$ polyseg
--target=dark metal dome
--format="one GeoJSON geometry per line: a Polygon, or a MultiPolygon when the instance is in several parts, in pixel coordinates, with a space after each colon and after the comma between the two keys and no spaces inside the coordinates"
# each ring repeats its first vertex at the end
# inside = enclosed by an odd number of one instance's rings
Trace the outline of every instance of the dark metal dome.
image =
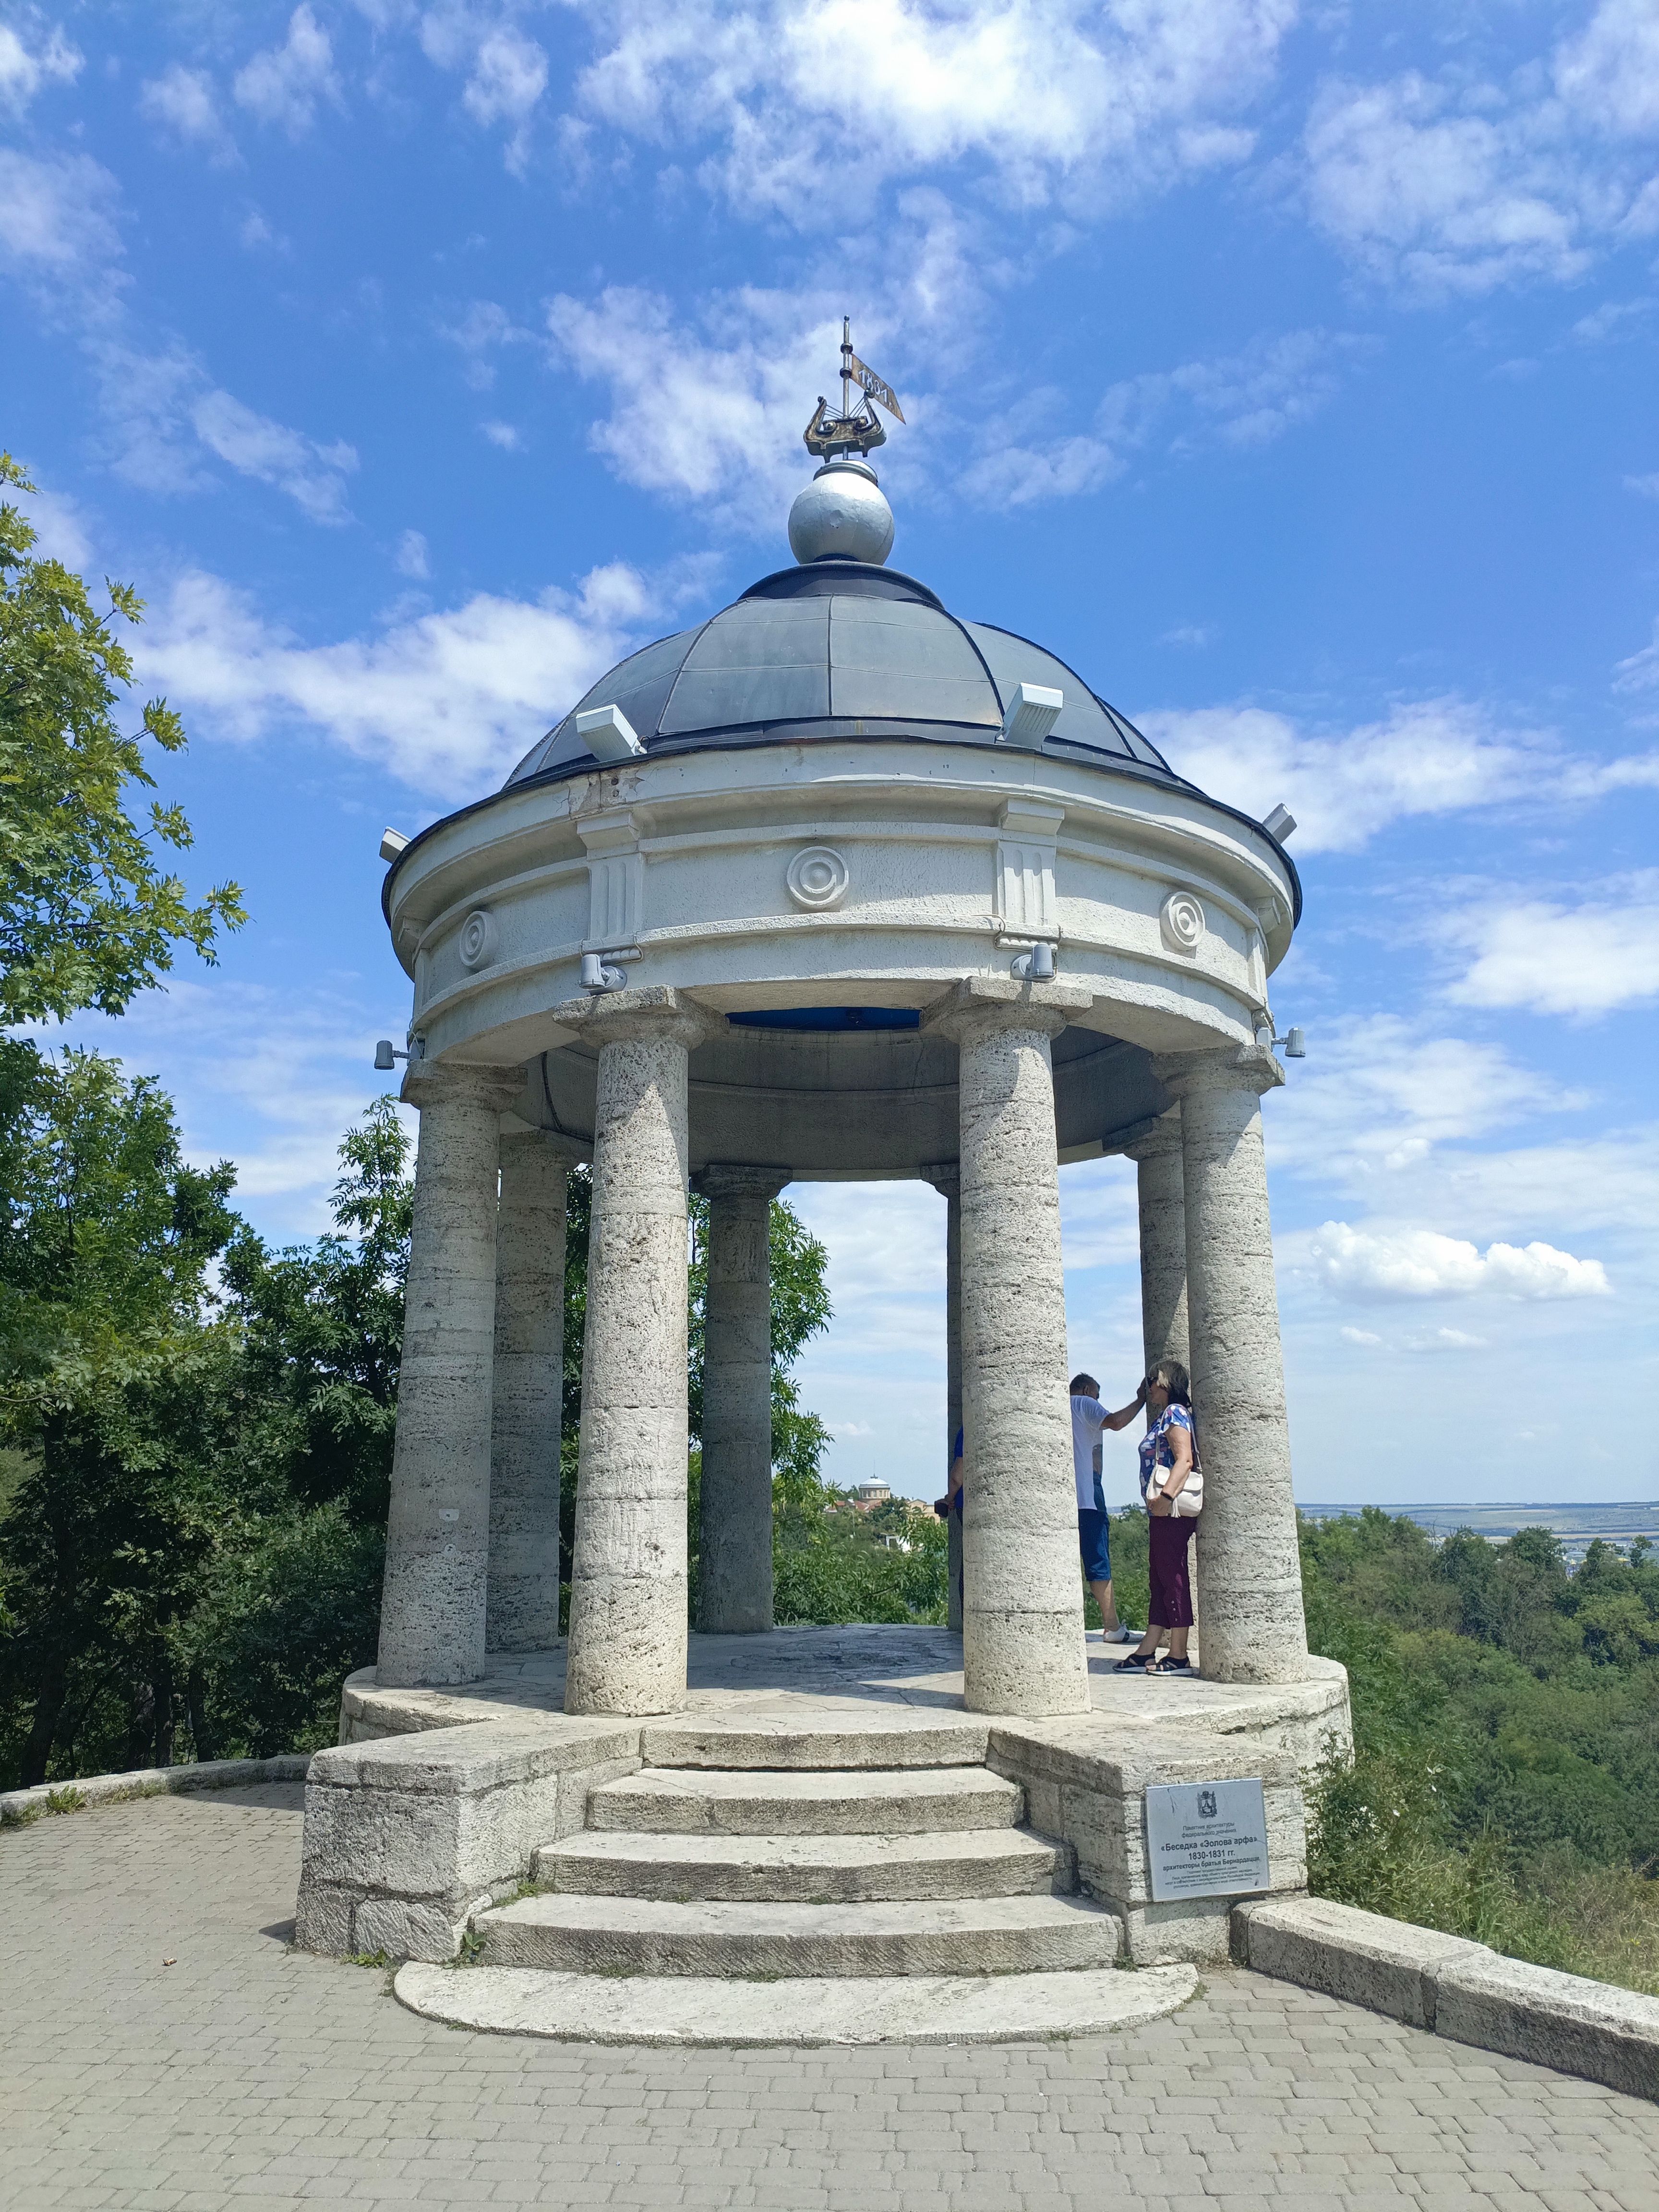
{"type": "Polygon", "coordinates": [[[608,673],[514,769],[506,787],[590,769],[593,757],[575,730],[576,714],[611,704],[618,708],[650,753],[767,742],[905,736],[927,740],[996,742],[1008,702],[1022,681],[1062,691],[1065,705],[1043,749],[1060,754],[1094,756],[1176,782],[1158,750],[1067,666],[1040,647],[997,627],[957,620],[927,587],[906,575],[857,561],[825,558],[765,577],[706,623],[645,647],[608,673]]]}

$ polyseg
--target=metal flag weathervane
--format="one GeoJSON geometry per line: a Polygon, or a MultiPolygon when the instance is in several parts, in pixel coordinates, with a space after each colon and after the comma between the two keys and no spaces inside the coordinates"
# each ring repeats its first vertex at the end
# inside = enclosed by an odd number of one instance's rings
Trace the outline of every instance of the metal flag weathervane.
{"type": "Polygon", "coordinates": [[[821,395],[803,440],[812,454],[824,459],[855,452],[861,455],[885,442],[886,434],[872,403],[878,403],[902,423],[905,421],[898,399],[890,386],[858,357],[851,344],[849,319],[844,317],[842,358],[842,405],[839,414],[828,413],[826,399],[821,395]],[[851,388],[856,383],[862,395],[855,408],[850,400],[851,388]]]}

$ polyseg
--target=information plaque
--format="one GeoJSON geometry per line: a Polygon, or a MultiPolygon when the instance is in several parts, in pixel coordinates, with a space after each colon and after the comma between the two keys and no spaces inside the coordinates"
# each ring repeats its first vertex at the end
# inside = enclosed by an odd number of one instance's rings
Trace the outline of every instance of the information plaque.
{"type": "Polygon", "coordinates": [[[1152,1785],[1146,1790],[1146,1824],[1152,1898],[1155,1902],[1188,1898],[1238,1894],[1264,1890],[1270,1886],[1263,1784],[1258,1778],[1176,1785],[1152,1785]]]}

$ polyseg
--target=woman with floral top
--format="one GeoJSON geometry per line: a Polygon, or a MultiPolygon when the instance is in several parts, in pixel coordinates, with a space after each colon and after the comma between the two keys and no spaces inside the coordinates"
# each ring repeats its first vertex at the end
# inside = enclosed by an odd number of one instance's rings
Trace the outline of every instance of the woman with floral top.
{"type": "Polygon", "coordinates": [[[1193,1670],[1188,1654],[1188,1634],[1194,1621],[1188,1554],[1197,1519],[1178,1514],[1172,1502],[1199,1468],[1188,1371],[1179,1361],[1165,1360],[1155,1366],[1144,1386],[1150,1425],[1139,1445],[1139,1482],[1149,1515],[1150,1624],[1139,1648],[1118,1664],[1117,1672],[1190,1674],[1193,1670]],[[1160,1663],[1157,1650],[1167,1632],[1169,1656],[1160,1663]]]}

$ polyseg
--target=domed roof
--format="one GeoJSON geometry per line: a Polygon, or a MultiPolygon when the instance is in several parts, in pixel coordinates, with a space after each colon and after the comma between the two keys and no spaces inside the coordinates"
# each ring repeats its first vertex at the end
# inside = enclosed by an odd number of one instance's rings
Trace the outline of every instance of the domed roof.
{"type": "Polygon", "coordinates": [[[1006,707],[1021,682],[1060,690],[1065,702],[1043,750],[1115,763],[1157,778],[1177,781],[1156,748],[1063,663],[1038,646],[997,627],[957,619],[924,584],[866,561],[826,557],[765,577],[705,623],[647,646],[611,670],[514,769],[506,787],[583,770],[593,763],[587,744],[576,732],[576,714],[613,704],[651,753],[768,742],[902,736],[933,741],[997,743],[1006,707]]]}

